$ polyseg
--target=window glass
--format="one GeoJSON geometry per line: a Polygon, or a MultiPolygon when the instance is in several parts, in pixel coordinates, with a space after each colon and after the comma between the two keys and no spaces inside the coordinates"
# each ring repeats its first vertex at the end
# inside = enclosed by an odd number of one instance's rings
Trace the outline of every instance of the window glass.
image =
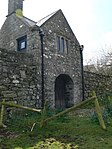
{"type": "Polygon", "coordinates": [[[57,48],[58,52],[63,53],[68,53],[68,40],[65,38],[61,36],[57,36],[57,48]]]}
{"type": "Polygon", "coordinates": [[[25,47],[25,41],[21,42],[21,49],[24,49],[25,47]]]}
{"type": "Polygon", "coordinates": [[[24,36],[17,39],[17,50],[19,51],[23,50],[27,48],[27,36],[24,36]]]}
{"type": "Polygon", "coordinates": [[[67,54],[68,52],[68,40],[66,38],[65,43],[65,50],[67,54]]]}
{"type": "Polygon", "coordinates": [[[61,37],[61,48],[60,52],[62,52],[63,54],[65,46],[64,43],[64,39],[65,38],[61,37]]]}
{"type": "Polygon", "coordinates": [[[60,50],[60,37],[58,35],[57,40],[57,48],[59,52],[60,50]]]}

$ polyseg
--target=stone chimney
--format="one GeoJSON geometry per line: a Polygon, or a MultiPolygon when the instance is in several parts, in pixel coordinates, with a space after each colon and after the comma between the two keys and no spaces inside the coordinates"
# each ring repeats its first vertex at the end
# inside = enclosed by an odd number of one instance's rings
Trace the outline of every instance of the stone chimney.
{"type": "Polygon", "coordinates": [[[23,1],[25,0],[8,0],[8,16],[17,11],[18,10],[24,11],[23,10],[23,1]]]}

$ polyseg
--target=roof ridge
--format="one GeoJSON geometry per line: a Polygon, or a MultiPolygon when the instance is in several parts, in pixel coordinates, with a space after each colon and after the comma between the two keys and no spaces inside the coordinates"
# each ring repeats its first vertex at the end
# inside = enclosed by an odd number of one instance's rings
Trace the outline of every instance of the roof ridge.
{"type": "MultiPolygon", "coordinates": [[[[40,24],[40,21],[41,23],[44,19],[46,21],[52,16],[60,10],[60,9],[56,11],[51,13],[51,14],[48,15],[44,17],[35,23],[40,24]],[[48,19],[47,20],[47,18],[48,18],[48,19]]],[[[42,22],[42,24],[43,24],[43,23],[42,22]]]]}
{"type": "Polygon", "coordinates": [[[22,16],[27,19],[28,19],[28,20],[33,22],[36,23],[37,23],[37,22],[25,16],[22,16]]]}

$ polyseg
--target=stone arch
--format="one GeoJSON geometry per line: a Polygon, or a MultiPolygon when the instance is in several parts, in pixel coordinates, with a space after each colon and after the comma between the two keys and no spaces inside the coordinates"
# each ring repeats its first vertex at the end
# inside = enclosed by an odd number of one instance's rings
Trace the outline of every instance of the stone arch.
{"type": "Polygon", "coordinates": [[[74,103],[74,85],[73,81],[69,75],[63,74],[61,74],[56,78],[55,83],[55,107],[58,108],[66,108],[71,107],[74,103]]]}

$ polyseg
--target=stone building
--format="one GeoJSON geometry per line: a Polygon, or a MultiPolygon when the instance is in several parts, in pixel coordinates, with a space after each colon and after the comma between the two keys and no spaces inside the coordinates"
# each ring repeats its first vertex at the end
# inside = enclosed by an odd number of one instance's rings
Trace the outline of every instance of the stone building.
{"type": "MultiPolygon", "coordinates": [[[[28,100],[40,100],[41,102],[42,96],[41,90],[42,84],[42,77],[44,76],[44,98],[49,101],[50,106],[55,107],[64,108],[69,107],[74,104],[82,100],[82,76],[81,53],[81,47],[77,39],[69,25],[62,11],[59,10],[49,15],[40,21],[36,22],[24,16],[23,15],[23,0],[9,0],[8,13],[7,17],[0,31],[0,48],[8,50],[2,50],[2,54],[5,51],[8,60],[10,54],[10,66],[12,67],[13,63],[17,61],[22,65],[24,64],[24,60],[31,56],[30,61],[33,60],[33,66],[35,65],[35,72],[30,72],[36,74],[35,78],[38,82],[34,80],[32,87],[28,82],[27,87],[24,85],[19,86],[19,83],[16,83],[16,88],[21,88],[24,95],[24,90],[28,91],[27,92],[27,98],[29,93],[29,89],[32,89],[32,97],[28,100]],[[35,89],[39,91],[38,93],[38,97],[33,95],[35,89]],[[43,30],[45,35],[41,37],[41,30],[43,30]],[[24,59],[19,60],[20,54],[24,59]],[[42,55],[44,62],[42,65],[42,55]],[[44,75],[42,76],[42,66],[44,75]],[[43,54],[42,49],[43,48],[44,52],[43,54]],[[12,58],[15,61],[11,61],[12,58]],[[40,86],[40,91],[39,89],[40,86]]],[[[15,87],[10,88],[11,84],[14,84],[14,80],[10,80],[10,78],[17,79],[16,76],[20,76],[15,73],[21,73],[22,79],[18,78],[18,80],[23,81],[28,81],[27,76],[27,69],[23,66],[21,71],[18,63],[18,69],[16,72],[13,68],[13,72],[10,70],[12,77],[8,77],[10,85],[6,88],[14,91],[15,87]]],[[[0,85],[7,85],[1,80],[0,85]]],[[[34,78],[31,73],[30,79],[33,80],[34,78]]],[[[25,62],[26,68],[29,62],[29,61],[25,62]]],[[[9,63],[5,63],[5,68],[7,64],[9,63]]],[[[4,59],[1,57],[2,61],[4,59]]],[[[2,68],[2,63],[1,66],[2,68]]],[[[19,94],[18,97],[19,99],[19,94]]]]}

